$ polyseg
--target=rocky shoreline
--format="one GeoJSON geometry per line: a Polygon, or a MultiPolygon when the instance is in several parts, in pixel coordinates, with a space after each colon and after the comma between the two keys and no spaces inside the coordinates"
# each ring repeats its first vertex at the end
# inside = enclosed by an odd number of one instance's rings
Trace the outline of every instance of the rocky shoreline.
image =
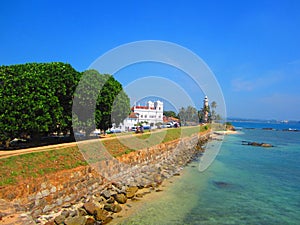
{"type": "MultiPolygon", "coordinates": [[[[124,156],[120,160],[128,163],[126,167],[122,167],[123,170],[128,167],[128,171],[122,171],[122,176],[118,176],[114,179],[109,181],[103,177],[99,178],[98,186],[92,187],[86,187],[91,188],[89,194],[80,195],[75,200],[65,202],[61,207],[57,206],[45,213],[36,213],[40,210],[33,211],[30,213],[21,214],[23,222],[18,224],[36,224],[57,225],[59,224],[72,225],[107,224],[115,218],[118,218],[121,211],[129,207],[135,202],[141,200],[147,194],[163,191],[161,185],[163,181],[174,176],[178,176],[185,165],[189,163],[193,159],[200,156],[204,151],[203,145],[209,140],[211,133],[206,133],[172,143],[164,144],[155,148],[140,150],[124,156]]],[[[45,204],[42,211],[49,206],[45,204]]],[[[36,199],[35,202],[40,201],[43,199],[36,199]]],[[[45,189],[42,193],[46,193],[45,189]]],[[[87,184],[90,181],[86,180],[87,184]]],[[[87,170],[93,170],[92,168],[87,170]]]]}
{"type": "Polygon", "coordinates": [[[202,154],[204,150],[202,146],[207,141],[206,137],[203,141],[199,139],[196,145],[189,149],[187,149],[179,154],[175,154],[173,157],[153,165],[147,165],[143,166],[140,172],[134,177],[125,177],[121,180],[115,182],[111,182],[106,185],[103,190],[91,196],[84,197],[76,204],[65,207],[56,211],[51,214],[39,216],[35,221],[38,224],[54,225],[59,224],[73,225],[106,224],[113,220],[113,218],[117,217],[119,212],[130,206],[131,203],[141,200],[145,195],[162,191],[161,186],[163,181],[172,177],[173,176],[179,176],[181,171],[185,165],[189,163],[193,158],[198,157],[202,154]]]}

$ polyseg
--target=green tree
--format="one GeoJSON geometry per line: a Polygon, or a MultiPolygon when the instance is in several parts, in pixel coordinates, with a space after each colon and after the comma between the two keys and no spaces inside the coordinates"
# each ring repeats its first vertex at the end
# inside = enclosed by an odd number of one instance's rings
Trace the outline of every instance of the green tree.
{"type": "Polygon", "coordinates": [[[198,124],[199,123],[199,119],[198,112],[196,108],[192,106],[188,106],[187,108],[182,107],[179,111],[178,116],[180,120],[182,125],[194,124],[198,124]]]}
{"type": "Polygon", "coordinates": [[[186,124],[187,120],[186,109],[183,107],[181,107],[179,111],[178,116],[180,120],[182,125],[186,125],[187,123],[186,124]]]}
{"type": "Polygon", "coordinates": [[[73,121],[76,123],[74,128],[85,130],[87,135],[96,128],[104,131],[112,127],[113,122],[118,126],[128,115],[130,111],[130,102],[128,97],[121,87],[123,86],[110,75],[106,74],[102,75],[97,70],[88,70],[83,73],[82,78],[76,89],[73,107],[73,121]]]}
{"type": "Polygon", "coordinates": [[[168,117],[171,117],[178,118],[178,117],[174,111],[164,111],[163,114],[168,117]]]}
{"type": "Polygon", "coordinates": [[[105,130],[112,127],[113,122],[117,126],[127,117],[130,112],[130,102],[128,97],[123,90],[122,85],[116,80],[115,80],[113,76],[105,74],[106,82],[101,89],[100,96],[97,100],[96,111],[96,126],[98,129],[105,130]]]}
{"type": "Polygon", "coordinates": [[[79,77],[79,73],[68,64],[60,63],[28,63],[19,65],[5,66],[0,66],[0,96],[1,100],[0,107],[0,140],[7,140],[24,135],[29,135],[35,139],[42,135],[46,135],[53,132],[71,130],[71,113],[70,109],[72,104],[72,95],[79,77]]]}
{"type": "MultiPolygon", "coordinates": [[[[98,71],[94,70],[88,70],[81,73],[81,79],[76,88],[74,95],[72,113],[73,111],[73,127],[75,131],[84,130],[88,134],[93,131],[96,127],[95,118],[96,114],[95,113],[97,100],[100,95],[100,91],[105,83],[105,77],[101,75],[98,71]]],[[[100,118],[97,119],[100,120],[100,118]]]]}
{"type": "Polygon", "coordinates": [[[186,110],[186,117],[188,122],[193,123],[198,123],[199,121],[197,110],[195,107],[189,106],[188,106],[186,110]]]}
{"type": "Polygon", "coordinates": [[[211,101],[211,116],[210,116],[212,121],[216,120],[217,116],[216,111],[217,104],[214,100],[212,103],[211,101]]]}

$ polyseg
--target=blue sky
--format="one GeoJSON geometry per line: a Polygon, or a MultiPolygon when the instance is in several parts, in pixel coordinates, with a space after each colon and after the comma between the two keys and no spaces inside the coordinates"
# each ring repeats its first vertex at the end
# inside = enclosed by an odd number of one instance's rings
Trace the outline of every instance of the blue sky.
{"type": "MultiPolygon", "coordinates": [[[[0,38],[0,64],[5,65],[16,64],[28,62],[43,62],[60,61],[70,63],[76,70],[83,71],[96,59],[109,50],[125,43],[142,40],[162,40],[176,43],[189,49],[202,58],[214,73],[223,91],[227,107],[227,115],[236,117],[274,119],[291,119],[300,120],[300,19],[300,1],[275,1],[134,1],[58,1],[54,0],[34,1],[12,1],[1,1],[0,14],[1,33],[0,38]]],[[[125,85],[131,80],[124,80],[120,81],[125,85]]]]}

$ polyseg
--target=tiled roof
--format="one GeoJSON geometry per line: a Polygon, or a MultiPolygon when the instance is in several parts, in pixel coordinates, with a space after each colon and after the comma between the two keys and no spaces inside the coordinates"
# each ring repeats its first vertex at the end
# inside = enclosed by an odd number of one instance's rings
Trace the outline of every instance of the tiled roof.
{"type": "Polygon", "coordinates": [[[140,109],[148,109],[155,110],[155,108],[154,107],[142,106],[136,106],[133,108],[140,109]]]}
{"type": "Polygon", "coordinates": [[[137,113],[131,112],[129,116],[129,118],[138,118],[136,114],[137,113]]]}

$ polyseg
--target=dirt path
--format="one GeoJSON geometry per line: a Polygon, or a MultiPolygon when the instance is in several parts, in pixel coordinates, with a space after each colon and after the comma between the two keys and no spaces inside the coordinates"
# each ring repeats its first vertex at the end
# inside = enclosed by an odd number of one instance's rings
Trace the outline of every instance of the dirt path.
{"type": "MultiPolygon", "coordinates": [[[[41,152],[45,151],[56,150],[68,147],[73,147],[77,146],[77,143],[78,142],[73,142],[69,143],[66,143],[50,145],[45,146],[28,148],[24,149],[12,150],[0,150],[0,159],[3,158],[7,158],[13,156],[31,153],[34,152],[41,152]]],[[[120,138],[132,137],[134,135],[141,135],[139,134],[129,133],[125,135],[110,136],[110,135],[101,136],[99,139],[94,139],[79,141],[78,143],[86,143],[106,140],[120,138]]],[[[151,133],[158,132],[162,132],[160,131],[155,131],[151,133]]]]}
{"type": "MultiPolygon", "coordinates": [[[[24,149],[14,150],[1,150],[0,153],[0,158],[5,158],[13,156],[18,155],[26,154],[34,152],[40,152],[52,150],[56,150],[68,147],[73,147],[77,146],[77,142],[72,142],[70,143],[65,143],[61,144],[49,145],[45,146],[28,148],[24,149]]],[[[106,137],[104,138],[99,139],[95,139],[80,141],[80,142],[84,143],[93,142],[116,138],[117,137],[106,137]]]]}

